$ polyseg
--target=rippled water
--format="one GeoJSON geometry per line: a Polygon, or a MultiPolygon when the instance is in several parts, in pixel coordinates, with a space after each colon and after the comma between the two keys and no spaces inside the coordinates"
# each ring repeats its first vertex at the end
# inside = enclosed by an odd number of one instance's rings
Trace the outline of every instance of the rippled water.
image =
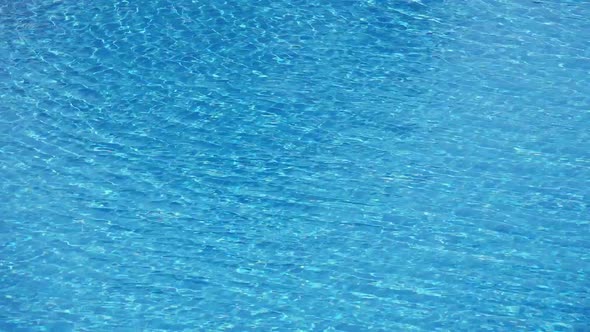
{"type": "Polygon", "coordinates": [[[586,1],[475,0],[471,1],[377,1],[245,0],[219,1],[21,0],[0,2],[0,331],[393,331],[588,331],[590,324],[590,148],[590,4],[586,1]]]}

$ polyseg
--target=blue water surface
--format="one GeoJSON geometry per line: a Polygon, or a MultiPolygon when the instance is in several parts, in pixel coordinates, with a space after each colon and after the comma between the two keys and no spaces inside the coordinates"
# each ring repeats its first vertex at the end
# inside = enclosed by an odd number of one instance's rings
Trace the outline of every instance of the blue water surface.
{"type": "Polygon", "coordinates": [[[421,0],[219,0],[1,0],[0,5],[0,331],[590,331],[590,2],[580,0],[421,0]]]}

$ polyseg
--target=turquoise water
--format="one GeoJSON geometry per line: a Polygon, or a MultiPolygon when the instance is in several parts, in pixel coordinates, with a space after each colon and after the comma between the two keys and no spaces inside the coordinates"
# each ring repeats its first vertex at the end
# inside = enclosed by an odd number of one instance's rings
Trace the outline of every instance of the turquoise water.
{"type": "Polygon", "coordinates": [[[0,331],[590,331],[590,19],[590,4],[586,1],[400,1],[293,1],[23,0],[0,2],[0,331]]]}

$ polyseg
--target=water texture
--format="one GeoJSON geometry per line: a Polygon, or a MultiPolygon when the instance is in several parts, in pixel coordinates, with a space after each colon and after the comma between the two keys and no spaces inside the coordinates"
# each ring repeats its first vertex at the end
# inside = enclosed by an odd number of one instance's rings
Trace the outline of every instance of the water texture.
{"type": "Polygon", "coordinates": [[[471,1],[389,1],[233,0],[229,1],[101,0],[1,0],[0,9],[0,331],[590,331],[590,2],[584,1],[475,0],[471,1]]]}

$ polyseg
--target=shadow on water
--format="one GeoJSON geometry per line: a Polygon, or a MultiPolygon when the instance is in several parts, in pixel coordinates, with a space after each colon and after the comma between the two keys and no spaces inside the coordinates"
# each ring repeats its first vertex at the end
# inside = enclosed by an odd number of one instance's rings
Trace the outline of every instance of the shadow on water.
{"type": "MultiPolygon", "coordinates": [[[[15,61],[8,69],[19,92],[10,98],[13,106],[26,99],[36,110],[34,118],[21,116],[25,123],[15,127],[46,133],[44,140],[52,145],[51,151],[69,150],[70,157],[105,165],[95,176],[106,180],[119,173],[118,167],[125,159],[125,169],[134,170],[148,192],[149,182],[166,183],[172,177],[183,183],[202,176],[211,184],[212,195],[228,195],[230,200],[239,200],[242,193],[231,188],[249,188],[258,192],[275,191],[278,199],[286,201],[288,196],[331,197],[324,200],[354,201],[389,191],[379,179],[415,162],[396,156],[398,149],[422,129],[415,100],[425,93],[419,79],[427,73],[434,46],[426,2],[404,1],[388,2],[335,2],[327,5],[309,1],[282,2],[254,1],[232,1],[199,5],[157,1],[138,6],[128,2],[96,1],[89,10],[70,1],[61,1],[45,7],[35,2],[4,7],[4,24],[25,27],[28,22],[49,22],[59,33],[59,38],[48,42],[44,36],[57,37],[42,26],[29,25],[32,33],[16,29],[12,32],[26,37],[26,42],[13,44],[8,57],[14,61],[25,59],[29,72],[19,71],[15,61]],[[219,182],[199,169],[222,167],[228,180],[219,182]],[[361,178],[374,186],[358,187],[356,178],[361,178]],[[334,191],[330,194],[317,192],[322,184],[334,191]],[[349,188],[338,197],[338,188],[349,188]],[[141,165],[154,160],[149,169],[141,165]]],[[[405,174],[405,179],[419,179],[418,174],[405,174]]]]}
{"type": "MultiPolygon", "coordinates": [[[[114,157],[127,158],[126,168],[136,169],[156,183],[174,175],[188,181],[187,172],[195,163],[205,163],[212,157],[217,166],[228,163],[227,174],[236,176],[230,181],[211,185],[236,198],[227,187],[238,184],[270,190],[256,183],[261,177],[280,185],[317,196],[318,177],[332,178],[341,187],[354,186],[355,176],[375,181],[374,186],[381,187],[377,177],[392,173],[391,169],[412,161],[399,159],[396,164],[383,165],[386,160],[394,161],[397,149],[422,129],[414,100],[424,94],[419,78],[426,73],[434,44],[431,37],[427,3],[411,1],[381,2],[335,2],[327,5],[309,1],[282,2],[254,1],[232,1],[216,4],[194,4],[157,1],[139,6],[126,2],[96,1],[89,10],[68,0],[46,5],[32,1],[28,3],[5,5],[2,24],[15,28],[2,33],[19,35],[25,41],[13,44],[7,56],[8,68],[17,93],[9,98],[14,106],[24,99],[36,110],[34,120],[21,114],[22,123],[14,128],[46,133],[44,139],[53,145],[52,151],[67,150],[71,156],[117,167],[114,157]],[[142,159],[166,161],[153,166],[152,172],[142,168],[142,159]],[[309,187],[290,182],[289,173],[301,172],[300,184],[309,181],[309,187]],[[26,64],[28,72],[18,71],[17,63],[26,64]],[[109,146],[93,156],[100,146],[109,146]],[[56,29],[48,32],[47,23],[56,29]]],[[[357,189],[347,197],[332,197],[350,201],[364,196],[357,189]]]]}

